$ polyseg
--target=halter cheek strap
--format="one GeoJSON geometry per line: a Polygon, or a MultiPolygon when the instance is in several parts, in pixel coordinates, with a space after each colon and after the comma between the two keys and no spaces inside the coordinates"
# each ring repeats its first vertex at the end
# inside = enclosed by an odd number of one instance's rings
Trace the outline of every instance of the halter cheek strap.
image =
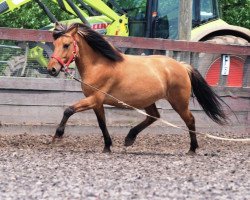
{"type": "Polygon", "coordinates": [[[71,56],[70,57],[67,62],[64,62],[60,57],[55,55],[54,53],[51,57],[52,58],[53,58],[57,60],[62,66],[62,69],[60,69],[66,72],[69,70],[68,68],[70,64],[74,61],[75,61],[75,59],[77,56],[78,46],[76,40],[71,36],[73,39],[73,47],[74,49],[71,56]]]}

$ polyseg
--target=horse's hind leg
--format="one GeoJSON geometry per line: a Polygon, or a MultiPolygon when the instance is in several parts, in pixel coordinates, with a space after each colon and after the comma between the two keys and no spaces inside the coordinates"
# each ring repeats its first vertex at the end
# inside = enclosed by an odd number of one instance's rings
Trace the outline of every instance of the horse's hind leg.
{"type": "Polygon", "coordinates": [[[176,102],[175,100],[174,103],[170,102],[175,111],[178,113],[185,123],[189,130],[190,140],[191,140],[189,154],[195,153],[196,148],[198,148],[198,143],[196,137],[196,133],[192,131],[194,131],[196,130],[195,125],[195,119],[194,117],[188,108],[188,101],[184,101],[183,99],[179,99],[179,102],[176,98],[176,102]]]}
{"type": "Polygon", "coordinates": [[[104,109],[102,105],[101,107],[97,109],[98,108],[94,108],[94,111],[97,117],[98,123],[101,130],[103,134],[104,140],[105,145],[103,150],[104,154],[106,152],[111,152],[110,147],[112,145],[112,141],[110,137],[109,133],[106,126],[106,121],[104,111],[104,109]]]}
{"type": "MultiPolygon", "coordinates": [[[[157,119],[147,116],[147,118],[142,122],[136,126],[131,129],[125,139],[125,141],[124,145],[127,146],[131,146],[134,142],[135,141],[138,134],[147,127],[157,120],[157,119]]],[[[160,115],[156,107],[155,103],[145,108],[146,113],[155,117],[158,118],[160,117],[160,115]]]]}
{"type": "Polygon", "coordinates": [[[195,119],[191,112],[187,108],[187,110],[183,112],[182,111],[180,115],[186,124],[186,126],[187,126],[189,130],[190,140],[191,140],[190,144],[190,148],[188,153],[191,154],[195,153],[196,148],[198,148],[198,143],[196,137],[196,133],[193,131],[196,131],[195,124],[195,119]]]}

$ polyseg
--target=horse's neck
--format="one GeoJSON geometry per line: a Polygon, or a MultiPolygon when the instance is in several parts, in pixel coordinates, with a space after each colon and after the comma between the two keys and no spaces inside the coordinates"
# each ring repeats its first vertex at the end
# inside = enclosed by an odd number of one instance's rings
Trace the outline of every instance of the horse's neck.
{"type": "Polygon", "coordinates": [[[98,60],[99,58],[97,53],[84,41],[78,45],[79,49],[79,54],[77,59],[76,60],[76,64],[79,72],[81,76],[84,76],[84,74],[87,74],[93,67],[98,60]]]}

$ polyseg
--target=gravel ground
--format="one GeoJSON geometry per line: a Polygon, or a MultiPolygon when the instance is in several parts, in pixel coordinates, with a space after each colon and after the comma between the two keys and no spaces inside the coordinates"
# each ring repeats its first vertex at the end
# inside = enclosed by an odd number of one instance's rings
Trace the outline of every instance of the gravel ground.
{"type": "Polygon", "coordinates": [[[189,137],[183,134],[178,135],[156,134],[140,134],[134,146],[127,148],[123,147],[124,135],[113,135],[112,154],[102,154],[103,142],[101,134],[85,134],[81,136],[68,136],[55,144],[48,144],[52,136],[44,135],[39,136],[33,135],[0,135],[0,199],[88,199],[92,200],[103,199],[115,199],[119,200],[126,199],[242,199],[250,199],[250,144],[243,143],[224,142],[198,137],[200,147],[194,157],[185,154],[189,147],[189,137]]]}

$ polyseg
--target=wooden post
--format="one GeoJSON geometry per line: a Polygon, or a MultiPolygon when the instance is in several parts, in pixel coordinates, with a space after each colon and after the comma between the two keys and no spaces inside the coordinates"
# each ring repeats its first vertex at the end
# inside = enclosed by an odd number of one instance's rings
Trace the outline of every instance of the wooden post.
{"type": "Polygon", "coordinates": [[[179,22],[178,26],[179,30],[179,35],[178,39],[181,40],[185,40],[189,41],[191,38],[192,20],[192,0],[180,0],[179,11],[179,22]]]}
{"type": "MultiPolygon", "coordinates": [[[[179,15],[178,34],[178,39],[181,40],[185,40],[189,41],[191,38],[192,20],[192,0],[180,0],[179,3],[180,3],[179,8],[179,15]]],[[[190,53],[188,52],[186,53],[181,53],[180,55],[180,59],[188,63],[190,63],[190,53]]]]}

